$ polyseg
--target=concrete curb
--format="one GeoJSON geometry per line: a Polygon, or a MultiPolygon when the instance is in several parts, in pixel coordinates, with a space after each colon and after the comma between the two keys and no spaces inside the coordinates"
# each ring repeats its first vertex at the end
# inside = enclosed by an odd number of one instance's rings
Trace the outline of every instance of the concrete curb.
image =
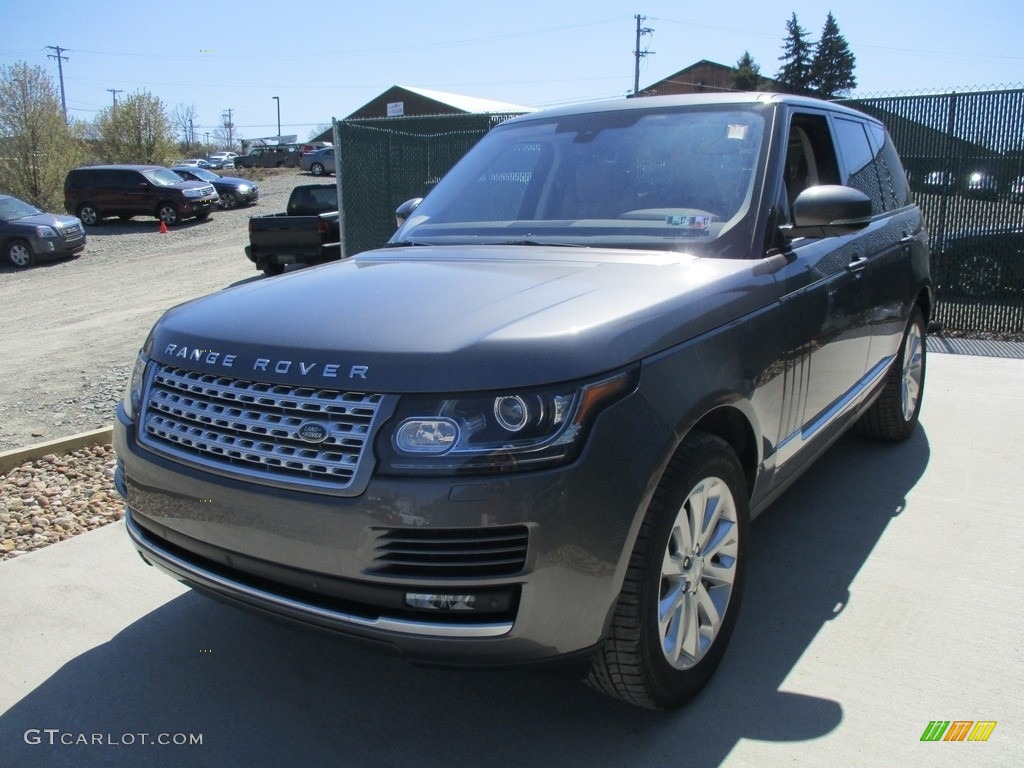
{"type": "Polygon", "coordinates": [[[87,446],[102,445],[112,442],[112,426],[40,443],[32,446],[0,452],[0,474],[4,474],[26,462],[50,454],[63,455],[87,446]]]}

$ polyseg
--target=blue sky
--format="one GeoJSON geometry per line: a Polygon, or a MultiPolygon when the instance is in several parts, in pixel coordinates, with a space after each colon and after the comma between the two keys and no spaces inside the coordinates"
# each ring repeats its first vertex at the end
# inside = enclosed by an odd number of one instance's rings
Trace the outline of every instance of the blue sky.
{"type": "Polygon", "coordinates": [[[275,135],[279,96],[282,131],[306,139],[313,128],[349,114],[393,84],[409,85],[535,107],[623,96],[632,89],[636,13],[653,32],[641,41],[652,53],[641,62],[641,88],[702,59],[732,65],[748,50],[766,75],[776,74],[787,20],[794,11],[811,38],[816,40],[831,9],[856,58],[857,95],[1024,85],[1024,3],[1020,0],[917,0],[797,1],[774,3],[752,0],[701,3],[660,0],[466,1],[458,0],[304,3],[224,0],[171,6],[123,0],[97,0],[89,5],[51,0],[23,3],[5,0],[0,28],[0,66],[22,61],[47,68],[57,82],[57,66],[45,46],[67,48],[64,72],[69,115],[89,121],[112,101],[111,88],[127,94],[144,89],[161,99],[169,111],[179,104],[196,107],[196,133],[212,132],[230,107],[238,137],[275,135]]]}

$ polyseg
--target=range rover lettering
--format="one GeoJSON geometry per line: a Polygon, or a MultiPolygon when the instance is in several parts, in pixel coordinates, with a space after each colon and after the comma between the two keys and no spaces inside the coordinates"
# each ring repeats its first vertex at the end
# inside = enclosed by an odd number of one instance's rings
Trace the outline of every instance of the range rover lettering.
{"type": "Polygon", "coordinates": [[[638,706],[662,708],[682,705],[706,683],[724,654],[740,608],[752,536],[750,522],[850,427],[887,442],[908,439],[919,420],[925,375],[925,334],[932,303],[926,232],[895,149],[881,122],[843,106],[775,93],[633,99],[561,108],[514,118],[491,130],[424,199],[401,206],[402,224],[387,246],[329,264],[231,288],[171,309],[156,323],[140,352],[116,421],[117,486],[127,500],[126,529],[144,561],[223,601],[385,646],[415,662],[459,666],[582,663],[591,686],[638,706]]]}

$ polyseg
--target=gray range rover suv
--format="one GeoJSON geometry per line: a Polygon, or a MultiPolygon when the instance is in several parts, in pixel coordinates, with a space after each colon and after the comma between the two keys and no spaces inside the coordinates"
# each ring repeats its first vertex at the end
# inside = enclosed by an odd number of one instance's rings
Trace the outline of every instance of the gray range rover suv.
{"type": "Polygon", "coordinates": [[[331,264],[229,289],[169,310],[145,340],[116,420],[117,486],[127,499],[126,528],[143,559],[216,598],[388,647],[413,661],[455,665],[508,665],[573,660],[586,664],[591,686],[651,709],[681,705],[704,685],[722,658],[740,608],[751,536],[750,522],[849,427],[890,442],[908,438],[919,419],[925,374],[924,338],[932,300],[925,230],[894,147],[880,122],[842,106],[775,93],[645,98],[557,109],[512,119],[491,131],[422,201],[401,206],[405,221],[386,247],[331,264]]]}

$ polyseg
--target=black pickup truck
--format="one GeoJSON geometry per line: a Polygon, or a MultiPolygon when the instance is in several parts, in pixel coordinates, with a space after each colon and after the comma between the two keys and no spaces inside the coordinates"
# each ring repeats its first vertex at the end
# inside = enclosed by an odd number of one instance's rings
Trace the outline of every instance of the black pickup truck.
{"type": "Polygon", "coordinates": [[[332,184],[298,185],[292,192],[285,212],[250,217],[248,227],[250,244],[245,247],[246,256],[269,277],[280,274],[286,265],[296,263],[314,264],[338,259],[340,255],[340,233],[336,186],[332,184]]]}

